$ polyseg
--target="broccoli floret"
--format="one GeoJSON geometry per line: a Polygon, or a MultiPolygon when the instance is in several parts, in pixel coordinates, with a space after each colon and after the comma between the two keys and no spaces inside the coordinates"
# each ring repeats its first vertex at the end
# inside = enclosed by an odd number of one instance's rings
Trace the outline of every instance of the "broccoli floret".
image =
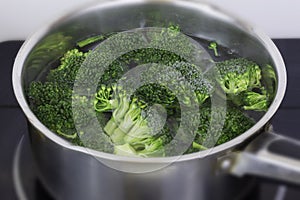
{"type": "MultiPolygon", "coordinates": [[[[137,118],[140,117],[141,111],[140,113],[140,108],[137,107],[136,103],[132,102],[131,104],[128,99],[124,98],[121,98],[122,104],[121,102],[117,109],[113,112],[111,121],[115,122],[114,127],[116,123],[117,127],[113,130],[112,128],[109,129],[114,131],[112,132],[106,133],[111,137],[114,144],[120,145],[127,142],[125,139],[127,133],[131,130],[134,125],[137,118]]],[[[108,128],[104,129],[108,131],[108,128]]]]}
{"type": "Polygon", "coordinates": [[[215,88],[214,83],[204,76],[200,68],[192,64],[185,62],[176,62],[172,67],[177,70],[183,75],[185,79],[192,87],[196,94],[198,102],[200,105],[204,103],[206,99],[207,99],[211,96],[214,91],[215,88]]]}
{"type": "Polygon", "coordinates": [[[210,107],[202,107],[200,110],[200,121],[198,129],[196,132],[196,136],[194,142],[191,147],[187,152],[194,152],[215,146],[220,145],[229,141],[233,139],[246,131],[254,125],[255,121],[251,118],[238,109],[233,107],[228,107],[225,112],[224,108],[218,107],[214,110],[210,107]],[[216,123],[211,123],[213,119],[216,122],[221,122],[225,116],[224,124],[216,123]],[[226,114],[226,116],[223,115],[226,114]]]}
{"type": "Polygon", "coordinates": [[[216,145],[219,145],[227,142],[231,140],[240,135],[252,127],[255,123],[255,121],[251,118],[246,115],[241,111],[239,109],[233,108],[229,108],[228,110],[227,108],[225,122],[222,133],[218,139],[216,145]]]}
{"type": "Polygon", "coordinates": [[[38,81],[36,82],[32,82],[30,85],[28,92],[28,97],[31,104],[33,108],[37,106],[48,104],[52,104],[53,105],[58,104],[61,100],[66,99],[70,99],[72,95],[72,90],[67,87],[66,85],[62,84],[55,83],[49,82],[43,83],[38,81]]]}
{"type": "Polygon", "coordinates": [[[245,110],[263,111],[267,111],[268,108],[271,100],[267,93],[267,92],[263,86],[260,90],[261,91],[249,91],[243,92],[237,95],[231,95],[230,98],[236,105],[240,106],[245,110]]]}
{"type": "MultiPolygon", "coordinates": [[[[115,85],[109,86],[101,85],[99,90],[98,91],[95,96],[94,104],[94,108],[98,113],[109,112],[110,112],[112,116],[111,118],[104,127],[104,131],[110,136],[112,136],[115,130],[123,119],[124,117],[128,118],[129,114],[127,112],[130,106],[130,101],[127,97],[124,90],[123,92],[121,88],[122,87],[118,87],[115,85]]],[[[127,125],[122,125],[125,126],[127,125]]]]}
{"type": "MultiPolygon", "coordinates": [[[[78,70],[88,54],[81,52],[76,49],[74,49],[67,52],[60,60],[61,62],[58,68],[51,70],[46,78],[46,82],[43,83],[39,81],[33,82],[30,85],[28,89],[28,98],[31,108],[41,122],[52,131],[78,145],[91,147],[92,148],[107,152],[112,152],[112,148],[108,145],[110,141],[105,138],[101,141],[100,141],[104,136],[98,133],[92,134],[93,130],[87,130],[91,122],[95,115],[100,123],[108,122],[103,115],[103,113],[93,111],[93,109],[87,111],[87,107],[93,108],[95,99],[85,96],[81,96],[73,94],[73,86],[78,70]],[[76,109],[72,109],[72,103],[76,104],[76,109]],[[91,142],[82,141],[82,139],[90,141],[91,142]],[[95,138],[100,139],[97,143],[95,138]]],[[[98,97],[97,101],[99,101],[103,104],[106,93],[101,94],[100,92],[95,96],[98,97]]],[[[97,102],[96,106],[100,106],[100,102],[97,102]]]]}
{"type": "Polygon", "coordinates": [[[106,152],[112,152],[112,148],[110,144],[110,140],[103,134],[88,127],[93,127],[92,120],[95,114],[99,122],[103,124],[107,121],[101,113],[92,111],[88,112],[86,110],[87,106],[93,108],[93,99],[89,99],[89,97],[83,96],[72,95],[72,91],[67,85],[59,84],[56,82],[47,82],[43,83],[39,82],[32,82],[29,89],[28,96],[31,108],[41,122],[52,131],[65,138],[75,144],[88,147],[106,152]],[[76,110],[72,108],[72,103],[76,102],[76,110]]]}
{"type": "Polygon", "coordinates": [[[70,100],[72,96],[72,91],[65,85],[49,82],[44,84],[40,82],[33,82],[30,86],[28,94],[31,109],[34,111],[38,119],[46,126],[51,130],[68,139],[74,140],[77,136],[72,118],[73,115],[70,100]]]}
{"type": "Polygon", "coordinates": [[[217,79],[221,87],[225,93],[230,94],[236,95],[242,92],[251,90],[254,88],[261,88],[261,70],[259,66],[255,62],[248,60],[244,58],[237,58],[223,61],[216,64],[218,76],[217,79]]]}
{"type": "Polygon", "coordinates": [[[60,63],[60,65],[56,68],[51,70],[48,75],[47,77],[47,81],[51,82],[55,82],[59,84],[66,84],[71,88],[73,87],[77,74],[78,70],[81,66],[84,61],[87,57],[89,53],[85,53],[81,52],[77,49],[72,49],[65,53],[65,55],[61,58],[60,63]]]}
{"type": "Polygon", "coordinates": [[[264,91],[263,89],[262,94],[255,92],[252,91],[246,92],[242,95],[244,95],[243,101],[244,103],[243,108],[246,110],[264,111],[268,111],[267,110],[269,106],[269,103],[267,95],[265,89],[264,91]]]}
{"type": "MultiPolygon", "coordinates": [[[[270,91],[269,93],[262,84],[262,72],[260,67],[255,63],[244,58],[237,58],[217,63],[218,75],[218,81],[224,92],[228,94],[228,98],[233,101],[236,105],[241,107],[245,110],[263,111],[267,110],[273,98],[272,94],[273,94],[274,87],[272,88],[268,87],[270,91]]],[[[269,79],[274,78],[274,73],[266,73],[268,72],[272,72],[272,70],[264,70],[265,76],[273,76],[269,79]]],[[[269,77],[264,77],[265,80],[267,78],[269,77]]]]}
{"type": "MultiPolygon", "coordinates": [[[[148,79],[152,80],[154,76],[162,82],[158,83],[153,83],[145,85],[139,88],[135,93],[135,97],[151,105],[156,104],[164,105],[166,109],[169,107],[177,107],[179,106],[177,98],[177,95],[183,92],[185,85],[183,84],[188,84],[193,93],[194,91],[200,106],[203,102],[211,96],[215,89],[214,82],[205,77],[199,67],[189,63],[181,61],[177,61],[169,67],[175,70],[174,71],[167,69],[161,69],[163,67],[151,66],[147,72],[141,74],[142,80],[147,80],[144,82],[149,82],[148,79]],[[168,88],[169,85],[173,86],[172,90],[168,88]]],[[[190,99],[186,98],[183,103],[188,104],[190,103],[190,99]]]]}
{"type": "Polygon", "coordinates": [[[113,92],[116,92],[116,86],[108,87],[104,86],[106,85],[101,85],[99,90],[98,91],[95,96],[94,105],[95,110],[99,112],[103,112],[110,111],[117,108],[118,104],[118,100],[116,98],[112,98],[113,92]]]}
{"type": "Polygon", "coordinates": [[[115,121],[120,121],[118,128],[116,128],[111,136],[113,142],[118,145],[129,144],[134,148],[137,156],[149,157],[154,156],[159,154],[161,157],[164,153],[163,146],[163,142],[166,141],[166,138],[162,139],[155,137],[152,132],[148,124],[148,120],[142,116],[142,110],[134,100],[131,104],[124,117],[120,120],[115,119],[115,121]]]}
{"type": "MultiPolygon", "coordinates": [[[[149,157],[156,156],[165,156],[163,145],[170,141],[170,137],[166,132],[167,128],[162,129],[165,131],[157,134],[154,133],[148,123],[148,118],[150,115],[145,118],[142,113],[145,106],[144,102],[140,102],[136,99],[131,100],[122,94],[126,93],[125,92],[113,98],[117,98],[115,100],[119,102],[115,110],[111,113],[111,118],[106,125],[104,129],[107,135],[115,146],[114,149],[114,153],[120,155],[149,157]]],[[[100,89],[103,90],[104,86],[100,89]]]]}

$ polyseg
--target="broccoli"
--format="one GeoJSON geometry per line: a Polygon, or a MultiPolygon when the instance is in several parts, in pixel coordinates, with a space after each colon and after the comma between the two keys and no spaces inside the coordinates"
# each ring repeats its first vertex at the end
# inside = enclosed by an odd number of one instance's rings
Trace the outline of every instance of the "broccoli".
{"type": "Polygon", "coordinates": [[[183,75],[185,79],[192,87],[196,94],[198,102],[200,105],[204,103],[206,99],[207,99],[211,96],[214,91],[215,87],[213,81],[209,80],[208,77],[205,77],[202,72],[200,68],[192,64],[185,62],[176,62],[172,67],[177,70],[183,75]]]}
{"type": "Polygon", "coordinates": [[[238,95],[234,95],[230,96],[231,100],[237,105],[242,107],[245,110],[263,111],[267,111],[268,108],[271,100],[267,92],[263,86],[260,90],[261,91],[247,91],[243,92],[238,95]]]}
{"type": "MultiPolygon", "coordinates": [[[[150,137],[142,142],[143,146],[142,150],[141,150],[137,152],[139,156],[144,157],[163,157],[167,154],[165,154],[164,143],[163,139],[159,138],[150,137]]],[[[139,145],[138,142],[137,144],[139,145]]]]}
{"type": "Polygon", "coordinates": [[[81,48],[85,47],[91,44],[105,40],[108,37],[105,35],[97,35],[95,36],[89,37],[86,39],[82,40],[78,42],[77,41],[77,46],[81,48]]]}
{"type": "Polygon", "coordinates": [[[86,132],[82,131],[90,128],[91,126],[94,113],[95,114],[99,123],[103,124],[107,122],[105,116],[101,113],[96,112],[92,113],[87,113],[85,107],[93,107],[92,100],[87,97],[72,96],[72,88],[71,90],[67,84],[59,84],[56,82],[47,82],[43,83],[39,82],[32,82],[28,92],[28,97],[31,108],[41,122],[52,131],[72,142],[77,145],[89,147],[107,152],[112,152],[112,148],[110,145],[110,140],[96,131],[91,129],[86,132]],[[77,104],[77,110],[72,109],[72,99],[78,99],[77,104]]]}
{"type": "MultiPolygon", "coordinates": [[[[139,88],[134,94],[136,98],[145,102],[150,105],[157,104],[163,105],[166,109],[171,108],[177,107],[179,106],[177,97],[175,96],[184,90],[184,84],[181,83],[187,83],[196,94],[199,105],[203,104],[213,93],[215,88],[214,82],[207,77],[203,75],[202,70],[195,65],[187,62],[181,61],[177,61],[169,67],[175,70],[170,72],[168,69],[162,69],[162,67],[152,66],[148,69],[146,73],[141,73],[141,79],[146,81],[144,82],[149,82],[148,79],[152,80],[153,78],[161,80],[161,83],[153,83],[145,85],[139,88]],[[178,85],[172,89],[172,91],[168,88],[169,85],[173,86],[178,85]]],[[[187,101],[182,103],[190,104],[189,99],[185,99],[187,101]]]]}
{"type": "MultiPolygon", "coordinates": [[[[129,108],[124,116],[122,121],[120,122],[119,129],[122,131],[127,133],[132,127],[134,123],[141,115],[141,108],[135,103],[135,100],[132,100],[129,108]]],[[[113,114],[114,118],[116,115],[113,114]]]]}
{"type": "Polygon", "coordinates": [[[68,139],[75,140],[77,136],[73,121],[71,107],[70,100],[72,95],[72,91],[65,85],[49,82],[43,84],[40,82],[33,82],[30,86],[28,96],[30,102],[30,106],[33,111],[41,122],[51,130],[68,139]]]}
{"type": "Polygon", "coordinates": [[[211,147],[215,146],[220,145],[233,139],[246,131],[254,125],[255,121],[251,118],[238,109],[230,106],[226,110],[226,114],[224,124],[222,128],[221,125],[217,123],[215,124],[211,123],[212,120],[216,121],[220,121],[223,117],[224,108],[219,107],[214,110],[215,111],[213,114],[212,108],[205,106],[200,109],[200,124],[196,132],[196,136],[194,141],[190,148],[187,152],[191,153],[192,152],[196,152],[200,150],[204,150],[211,147]]]}
{"type": "MultiPolygon", "coordinates": [[[[156,155],[164,156],[164,151],[163,146],[167,140],[166,134],[159,136],[153,135],[151,128],[148,124],[147,118],[143,118],[142,109],[145,105],[144,103],[141,103],[136,99],[131,100],[125,97],[124,94],[120,94],[110,100],[119,102],[116,108],[112,113],[111,118],[106,125],[104,129],[107,135],[115,146],[114,149],[114,153],[120,155],[127,155],[147,157],[156,155]]],[[[104,91],[104,86],[102,86],[101,91],[104,91]]]]}
{"type": "Polygon", "coordinates": [[[66,84],[70,87],[68,88],[73,88],[73,85],[77,75],[78,70],[81,66],[84,61],[87,57],[89,53],[84,53],[80,51],[77,49],[72,49],[65,53],[65,54],[60,60],[60,64],[57,68],[50,70],[50,71],[46,79],[50,82],[55,82],[58,84],[66,84]]]}
{"type": "Polygon", "coordinates": [[[104,86],[106,85],[101,85],[99,91],[96,93],[94,103],[94,109],[99,112],[103,112],[112,110],[117,108],[119,101],[118,103],[117,99],[112,99],[113,92],[116,92],[116,86],[108,87],[104,86]]]}
{"type": "MultiPolygon", "coordinates": [[[[267,110],[269,106],[271,101],[273,100],[274,88],[270,88],[268,93],[267,91],[262,83],[262,71],[260,66],[254,62],[243,58],[233,59],[224,61],[217,63],[218,77],[218,81],[220,85],[224,92],[228,94],[228,98],[232,100],[237,106],[241,106],[244,110],[265,111],[267,110]]],[[[272,76],[270,77],[265,77],[265,80],[269,80],[274,77],[274,72],[270,66],[267,70],[263,70],[263,74],[266,76],[272,76]]],[[[268,89],[271,86],[267,85],[268,89]]]]}
{"type": "Polygon", "coordinates": [[[242,92],[250,90],[254,88],[261,88],[261,70],[259,66],[255,62],[248,60],[244,58],[237,58],[235,59],[231,59],[216,63],[216,68],[218,76],[217,80],[222,88],[226,94],[236,95],[242,92]]]}
{"type": "MultiPolygon", "coordinates": [[[[52,131],[65,138],[75,144],[83,146],[87,145],[92,148],[107,152],[112,152],[112,148],[107,145],[110,142],[105,139],[101,142],[96,142],[92,134],[77,130],[79,128],[84,130],[89,127],[94,115],[96,115],[98,121],[102,123],[106,121],[105,116],[101,113],[95,111],[92,113],[87,113],[85,107],[93,107],[93,102],[97,100],[100,101],[100,93],[97,94],[95,99],[90,97],[74,95],[73,92],[73,86],[77,71],[88,54],[81,52],[77,49],[72,49],[65,53],[63,57],[60,59],[60,63],[58,67],[50,71],[46,78],[46,81],[43,83],[39,81],[32,82],[29,87],[27,94],[30,106],[37,117],[42,123],[52,131]],[[72,103],[75,99],[77,104],[77,110],[72,109],[72,103]],[[88,144],[82,141],[82,137],[91,142],[88,144]],[[75,128],[75,120],[77,124],[75,128]]],[[[99,106],[100,102],[95,105],[99,106]]],[[[98,135],[98,138],[103,137],[98,135]]]]}
{"type": "MultiPolygon", "coordinates": [[[[133,96],[139,100],[145,102],[148,107],[157,104],[161,105],[166,111],[167,115],[167,120],[169,121],[173,118],[181,118],[181,106],[185,106],[189,107],[198,103],[200,106],[213,94],[215,86],[214,82],[207,77],[203,75],[202,71],[198,67],[193,64],[181,61],[177,61],[167,69],[156,65],[150,66],[146,72],[141,74],[141,79],[146,81],[144,82],[151,82],[148,80],[153,80],[153,78],[159,80],[159,83],[153,83],[145,85],[139,88],[135,92],[133,96]],[[191,92],[194,92],[195,96],[191,95],[193,94],[186,95],[185,84],[187,84],[190,86],[191,92]],[[171,68],[172,70],[168,70],[171,68]]],[[[173,120],[173,123],[178,124],[180,123],[180,120],[173,120]]]]}
{"type": "Polygon", "coordinates": [[[211,42],[208,47],[210,50],[213,50],[215,56],[218,57],[219,56],[218,49],[217,51],[218,46],[216,42],[211,42]]]}
{"type": "Polygon", "coordinates": [[[150,83],[139,88],[135,91],[134,96],[136,98],[147,103],[148,105],[152,105],[157,104],[168,106],[169,105],[173,105],[176,101],[176,95],[169,89],[165,86],[161,85],[157,83],[150,83]]]}

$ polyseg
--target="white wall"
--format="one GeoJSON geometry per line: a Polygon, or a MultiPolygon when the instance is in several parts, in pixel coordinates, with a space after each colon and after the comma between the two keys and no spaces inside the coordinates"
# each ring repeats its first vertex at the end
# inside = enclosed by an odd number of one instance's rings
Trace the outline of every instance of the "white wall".
{"type": "MultiPolygon", "coordinates": [[[[220,7],[247,21],[265,31],[272,38],[288,38],[296,37],[300,38],[300,0],[207,0],[220,7]]],[[[45,23],[49,22],[54,18],[82,4],[85,4],[95,0],[0,0],[0,41],[16,39],[24,39],[45,23]]]]}
{"type": "Polygon", "coordinates": [[[270,37],[275,38],[300,38],[300,0],[209,0],[225,10],[229,11],[235,15],[238,16],[265,31],[270,37]]]}

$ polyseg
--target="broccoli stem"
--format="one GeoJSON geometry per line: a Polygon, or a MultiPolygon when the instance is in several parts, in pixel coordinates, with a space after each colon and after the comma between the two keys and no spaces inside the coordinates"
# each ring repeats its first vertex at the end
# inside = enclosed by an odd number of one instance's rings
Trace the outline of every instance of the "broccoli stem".
{"type": "Polygon", "coordinates": [[[111,118],[107,123],[104,128],[104,132],[105,131],[107,135],[111,136],[114,132],[114,131],[118,126],[114,119],[115,118],[111,118]]]}
{"type": "Polygon", "coordinates": [[[268,107],[268,101],[266,99],[262,99],[262,100],[249,106],[243,106],[244,109],[247,110],[264,111],[267,111],[268,107]]]}
{"type": "Polygon", "coordinates": [[[78,45],[81,49],[82,48],[93,43],[103,40],[106,38],[104,35],[99,35],[91,37],[90,37],[81,41],[77,42],[77,47],[78,45]]]}
{"type": "Polygon", "coordinates": [[[199,150],[207,150],[207,148],[202,145],[199,144],[195,142],[193,142],[192,147],[199,150]]]}
{"type": "Polygon", "coordinates": [[[73,135],[66,134],[59,130],[56,130],[57,133],[62,136],[68,139],[75,139],[77,137],[77,133],[71,134],[73,135]]]}
{"type": "Polygon", "coordinates": [[[219,55],[217,48],[218,46],[216,42],[212,42],[210,43],[208,48],[214,51],[214,54],[217,58],[219,55]]]}
{"type": "Polygon", "coordinates": [[[162,139],[158,138],[159,139],[149,138],[143,143],[145,143],[144,148],[143,150],[137,152],[139,156],[146,157],[158,157],[165,156],[165,152],[163,147],[163,143],[162,139]]]}
{"type": "Polygon", "coordinates": [[[125,97],[121,97],[120,100],[119,105],[113,113],[113,117],[117,123],[120,123],[123,119],[130,106],[129,100],[125,97]]]}
{"type": "Polygon", "coordinates": [[[147,138],[149,137],[150,131],[149,127],[147,126],[145,121],[142,118],[138,120],[127,134],[124,138],[124,141],[128,143],[132,144],[136,141],[143,140],[141,139],[147,138]]]}
{"type": "Polygon", "coordinates": [[[114,148],[114,153],[115,155],[126,156],[137,156],[137,154],[135,150],[130,144],[126,143],[127,144],[120,145],[116,145],[114,148]]]}
{"type": "Polygon", "coordinates": [[[126,114],[125,114],[124,118],[120,123],[119,127],[122,131],[127,133],[133,126],[138,118],[141,114],[141,110],[138,107],[134,101],[133,103],[131,103],[130,107],[126,114]]]}
{"type": "Polygon", "coordinates": [[[113,133],[114,134],[110,135],[110,137],[113,143],[117,145],[121,145],[124,144],[124,138],[126,134],[127,133],[125,133],[121,130],[118,128],[116,128],[113,133]]]}

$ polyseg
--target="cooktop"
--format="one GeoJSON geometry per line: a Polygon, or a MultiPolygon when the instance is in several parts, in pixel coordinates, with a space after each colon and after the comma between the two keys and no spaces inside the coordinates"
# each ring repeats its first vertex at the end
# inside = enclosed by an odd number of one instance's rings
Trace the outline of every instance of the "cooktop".
{"type": "MultiPolygon", "coordinates": [[[[24,41],[7,41],[0,44],[0,124],[2,128],[0,136],[0,199],[9,200],[33,200],[37,199],[48,200],[54,200],[47,192],[39,181],[36,174],[37,169],[34,164],[30,151],[26,119],[18,105],[13,93],[11,78],[13,62],[16,55],[23,42],[24,41]]],[[[300,140],[300,134],[298,134],[298,124],[300,121],[300,90],[297,85],[300,85],[300,56],[297,55],[300,53],[300,39],[274,39],[275,44],[277,45],[285,60],[288,73],[288,86],[285,98],[280,108],[272,120],[274,130],[280,134],[288,136],[300,140]]],[[[268,180],[259,179],[254,187],[244,195],[242,199],[261,200],[294,200],[299,199],[300,193],[300,187],[284,185],[284,183],[272,182],[268,180]]]]}

